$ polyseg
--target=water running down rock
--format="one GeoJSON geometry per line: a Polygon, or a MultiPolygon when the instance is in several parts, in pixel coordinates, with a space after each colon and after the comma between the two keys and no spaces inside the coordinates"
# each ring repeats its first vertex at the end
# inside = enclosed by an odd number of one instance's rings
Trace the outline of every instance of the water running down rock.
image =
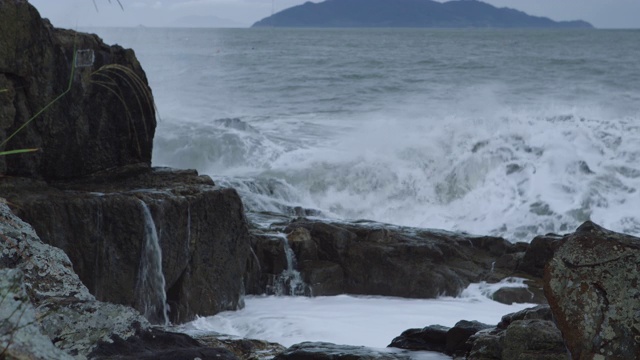
{"type": "Polygon", "coordinates": [[[168,325],[169,321],[167,313],[165,282],[164,275],[162,271],[162,253],[155,224],[149,208],[141,199],[140,204],[144,218],[144,238],[141,252],[140,267],[136,292],[136,301],[140,304],[136,307],[141,309],[144,316],[153,324],[168,325]]]}

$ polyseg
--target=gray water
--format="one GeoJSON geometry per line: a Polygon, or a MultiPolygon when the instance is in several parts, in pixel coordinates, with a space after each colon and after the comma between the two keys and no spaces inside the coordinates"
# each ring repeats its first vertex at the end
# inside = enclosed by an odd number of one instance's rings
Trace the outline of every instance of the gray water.
{"type": "Polygon", "coordinates": [[[614,230],[640,235],[640,62],[640,31],[556,30],[314,29],[146,29],[97,29],[107,42],[134,48],[149,78],[161,117],[154,146],[154,164],[196,169],[213,177],[218,183],[238,188],[251,218],[264,211],[294,215],[297,207],[312,209],[316,215],[344,220],[369,219],[388,223],[504,236],[509,239],[528,241],[537,234],[570,232],[588,218],[614,230]]]}

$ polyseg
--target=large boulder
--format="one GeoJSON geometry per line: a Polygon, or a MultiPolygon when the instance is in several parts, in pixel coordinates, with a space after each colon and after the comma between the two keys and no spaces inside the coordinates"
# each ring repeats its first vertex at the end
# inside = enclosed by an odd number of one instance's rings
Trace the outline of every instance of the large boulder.
{"type": "Polygon", "coordinates": [[[61,360],[94,358],[107,359],[193,359],[197,357],[204,359],[223,359],[236,360],[235,356],[226,350],[205,345],[183,334],[174,334],[151,328],[150,324],[140,313],[129,307],[97,301],[90,293],[73,271],[71,262],[62,250],[43,243],[37,236],[33,228],[14,215],[0,198],[0,300],[0,358],[15,359],[61,360]]]}
{"type": "Polygon", "coordinates": [[[156,123],[153,100],[145,75],[133,51],[119,46],[107,46],[95,35],[53,28],[49,22],[41,18],[36,9],[25,0],[0,0],[0,144],[33,117],[39,115],[4,145],[0,147],[0,151],[27,148],[40,148],[36,153],[0,157],[0,174],[34,177],[49,180],[77,177],[120,166],[139,163],[149,166],[156,123]]]}
{"type": "Polygon", "coordinates": [[[640,276],[640,238],[609,231],[591,222],[584,222],[566,241],[557,251],[545,270],[544,282],[544,290],[558,325],[573,359],[631,359],[640,358],[640,276]]]}
{"type": "MultiPolygon", "coordinates": [[[[149,253],[144,242],[150,225],[156,232],[162,256],[162,271],[165,282],[164,292],[170,309],[170,320],[177,323],[191,320],[197,315],[211,315],[224,310],[234,310],[241,306],[245,268],[250,254],[249,235],[241,201],[235,190],[216,187],[208,176],[200,176],[194,171],[179,171],[141,167],[125,172],[104,173],[99,176],[50,185],[32,180],[8,177],[0,179],[0,192],[6,196],[18,215],[33,226],[43,241],[65,250],[81,280],[98,300],[133,306],[145,313],[144,303],[140,301],[143,258],[149,253]],[[150,211],[151,219],[145,218],[145,206],[150,211]]],[[[162,317],[158,316],[151,321],[162,323],[162,317]]]]}

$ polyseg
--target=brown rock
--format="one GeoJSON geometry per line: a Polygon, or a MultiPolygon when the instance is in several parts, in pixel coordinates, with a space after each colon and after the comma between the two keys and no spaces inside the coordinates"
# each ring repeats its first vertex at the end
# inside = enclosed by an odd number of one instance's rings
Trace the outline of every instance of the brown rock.
{"type": "Polygon", "coordinates": [[[545,294],[573,359],[631,359],[640,358],[640,260],[640,239],[632,236],[616,233],[605,229],[591,222],[584,222],[566,241],[557,251],[545,270],[544,283],[545,294]]]}
{"type": "Polygon", "coordinates": [[[142,172],[126,175],[118,173],[73,182],[57,183],[53,186],[34,181],[7,177],[0,179],[0,192],[5,194],[19,216],[33,225],[43,241],[63,249],[69,256],[81,280],[99,300],[135,306],[141,310],[136,290],[139,277],[145,225],[142,202],[146,203],[153,217],[162,251],[162,268],[166,283],[166,294],[170,309],[170,318],[174,323],[192,320],[197,315],[212,315],[220,311],[236,309],[240,304],[243,287],[242,281],[250,252],[249,235],[241,201],[235,190],[216,188],[210,178],[198,176],[195,171],[170,171],[166,169],[144,170],[142,172]]]}
{"type": "Polygon", "coordinates": [[[300,219],[291,223],[284,231],[289,234],[290,241],[295,248],[303,278],[311,283],[313,295],[330,295],[340,291],[353,294],[399,296],[413,298],[432,298],[442,295],[456,296],[471,282],[483,280],[492,272],[492,263],[499,257],[510,251],[512,246],[509,242],[501,238],[479,237],[442,231],[406,228],[374,223],[329,223],[300,219]]]}

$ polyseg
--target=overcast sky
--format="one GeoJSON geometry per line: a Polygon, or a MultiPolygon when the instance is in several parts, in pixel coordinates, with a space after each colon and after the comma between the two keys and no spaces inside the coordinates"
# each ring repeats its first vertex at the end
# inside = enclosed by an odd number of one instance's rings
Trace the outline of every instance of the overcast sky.
{"type": "MultiPolygon", "coordinates": [[[[124,12],[115,0],[95,0],[97,11],[93,0],[29,0],[38,9],[43,17],[48,17],[54,25],[62,27],[105,26],[180,26],[212,24],[214,26],[223,26],[246,27],[272,13],[272,9],[276,12],[295,5],[302,4],[306,0],[120,0],[124,8],[124,12]]],[[[555,20],[571,20],[580,19],[585,20],[600,28],[640,28],[640,0],[484,0],[497,7],[509,7],[524,11],[532,15],[549,17],[555,20]]]]}

